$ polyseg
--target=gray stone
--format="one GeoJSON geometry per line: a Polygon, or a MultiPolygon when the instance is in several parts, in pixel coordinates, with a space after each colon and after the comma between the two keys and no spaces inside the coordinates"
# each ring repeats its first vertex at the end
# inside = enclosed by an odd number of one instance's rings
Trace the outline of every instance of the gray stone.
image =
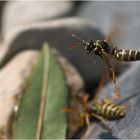
{"type": "Polygon", "coordinates": [[[15,27],[22,25],[24,25],[37,22],[39,21],[43,21],[68,15],[70,11],[71,11],[73,7],[73,3],[72,2],[64,1],[66,2],[58,1],[13,1],[11,2],[7,2],[4,7],[3,9],[2,24],[2,35],[4,36],[10,30],[15,27]]]}

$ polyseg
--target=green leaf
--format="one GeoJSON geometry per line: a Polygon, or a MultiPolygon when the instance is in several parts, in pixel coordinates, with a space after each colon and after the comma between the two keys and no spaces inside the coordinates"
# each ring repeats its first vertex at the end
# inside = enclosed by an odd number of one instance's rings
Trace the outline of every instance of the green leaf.
{"type": "Polygon", "coordinates": [[[54,139],[58,138],[61,139],[65,139],[66,135],[67,125],[66,113],[60,111],[61,109],[66,107],[67,105],[68,91],[64,75],[62,70],[60,66],[55,57],[49,48],[47,44],[45,44],[42,51],[40,56],[39,61],[29,81],[28,82],[28,86],[20,104],[18,112],[17,111],[18,117],[18,121],[14,122],[13,129],[13,137],[14,139],[19,138],[29,139],[30,138],[34,139],[35,138],[54,139]]]}

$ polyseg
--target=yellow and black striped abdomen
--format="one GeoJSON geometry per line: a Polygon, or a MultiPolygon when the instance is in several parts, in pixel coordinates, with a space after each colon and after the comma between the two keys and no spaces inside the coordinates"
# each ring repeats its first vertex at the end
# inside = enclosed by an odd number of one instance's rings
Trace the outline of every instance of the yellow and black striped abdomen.
{"type": "Polygon", "coordinates": [[[117,60],[126,61],[135,61],[140,60],[140,52],[138,51],[133,50],[129,49],[131,50],[121,49],[116,51],[115,51],[113,55],[114,55],[114,56],[117,60]]]}
{"type": "Polygon", "coordinates": [[[99,111],[99,114],[107,118],[117,119],[118,117],[118,119],[124,117],[125,115],[125,114],[120,106],[114,104],[110,102],[109,103],[105,103],[101,105],[101,107],[99,111]]]}

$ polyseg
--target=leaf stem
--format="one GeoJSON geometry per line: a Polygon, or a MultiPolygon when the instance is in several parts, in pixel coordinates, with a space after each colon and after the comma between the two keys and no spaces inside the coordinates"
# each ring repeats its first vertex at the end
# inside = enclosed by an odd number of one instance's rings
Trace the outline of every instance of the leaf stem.
{"type": "MultiPolygon", "coordinates": [[[[40,104],[39,113],[37,127],[36,135],[36,139],[40,139],[41,138],[42,128],[44,115],[46,102],[46,95],[47,97],[46,92],[48,87],[47,85],[48,77],[49,65],[49,51],[48,54],[47,52],[48,56],[46,56],[46,45],[47,47],[46,43],[44,49],[43,47],[44,51],[43,50],[44,54],[44,72],[43,77],[44,75],[43,80],[42,86],[41,97],[40,104]],[[46,59],[47,61],[48,63],[46,63],[46,59]]],[[[48,51],[50,50],[48,49],[47,49],[48,51]]]]}

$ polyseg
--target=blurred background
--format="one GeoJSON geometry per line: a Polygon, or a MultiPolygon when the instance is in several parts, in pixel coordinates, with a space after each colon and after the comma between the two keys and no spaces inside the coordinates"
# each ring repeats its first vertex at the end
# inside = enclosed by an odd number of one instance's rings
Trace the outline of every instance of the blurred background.
{"type": "MultiPolygon", "coordinates": [[[[83,80],[86,91],[92,93],[95,91],[98,84],[104,71],[105,66],[102,60],[97,55],[96,60],[96,64],[94,64],[93,55],[86,56],[83,48],[68,49],[70,45],[80,44],[80,42],[72,37],[71,34],[76,34],[85,40],[90,40],[105,39],[112,31],[116,31],[116,35],[111,35],[112,41],[115,44],[120,48],[139,50],[140,40],[139,38],[140,34],[140,1],[135,2],[115,1],[106,2],[84,1],[28,1],[7,1],[5,2],[0,2],[0,45],[1,43],[0,52],[0,63],[2,70],[0,76],[1,84],[6,86],[0,90],[0,96],[2,100],[8,96],[13,96],[11,95],[15,93],[8,94],[10,93],[5,94],[6,87],[13,83],[18,83],[18,81],[10,82],[7,85],[7,81],[3,82],[4,77],[8,73],[13,73],[20,67],[18,62],[12,70],[10,66],[7,70],[6,67],[11,60],[18,54],[19,54],[24,50],[40,50],[42,45],[46,41],[53,47],[57,48],[62,55],[69,60],[76,69],[80,75],[83,80]]],[[[130,94],[135,94],[134,91],[139,92],[138,88],[140,82],[139,76],[140,62],[135,62],[130,65],[125,63],[116,65],[114,62],[113,65],[116,69],[118,80],[118,87],[121,92],[128,92],[130,96],[130,94]],[[123,84],[127,82],[127,85],[123,84]]],[[[104,89],[105,95],[110,94],[107,92],[113,92],[113,85],[109,85],[104,89]]],[[[119,135],[123,137],[124,139],[127,134],[127,131],[119,135]]],[[[135,138],[139,137],[140,135],[137,130],[135,134],[135,138]]],[[[22,71],[26,76],[27,66],[24,72],[22,71]]],[[[24,56],[20,61],[21,64],[24,60],[24,56]]],[[[133,134],[128,138],[133,138],[134,134],[133,134]]],[[[30,56],[32,60],[36,58],[30,56]]],[[[122,98],[128,95],[124,94],[122,98]]],[[[1,104],[1,108],[3,107],[1,104]]]]}

